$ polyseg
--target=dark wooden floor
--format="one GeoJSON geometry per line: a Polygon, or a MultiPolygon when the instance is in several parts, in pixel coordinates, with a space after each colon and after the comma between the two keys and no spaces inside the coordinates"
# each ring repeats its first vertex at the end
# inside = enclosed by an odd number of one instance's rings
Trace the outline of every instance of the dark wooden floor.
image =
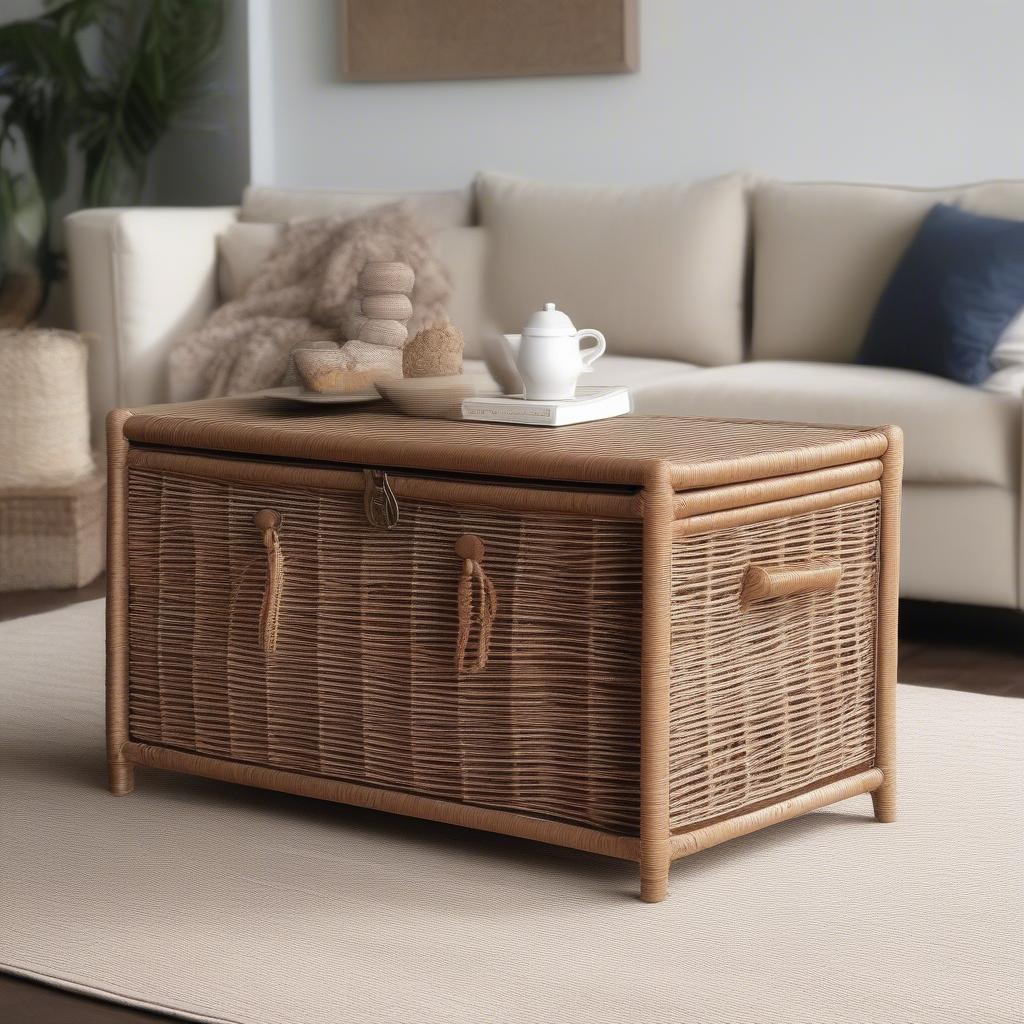
{"type": "MultiPolygon", "coordinates": [[[[1020,698],[1024,696],[1024,616],[1014,612],[918,602],[901,603],[900,681],[904,683],[1020,698]]],[[[0,1020],[5,1024],[141,1024],[171,1020],[166,1016],[107,1003],[0,973],[0,1020]]],[[[103,596],[103,582],[98,582],[79,591],[0,594],[0,622],[103,596]]]]}
{"type": "Polygon", "coordinates": [[[150,1024],[172,1020],[169,1016],[136,1009],[53,988],[10,975],[0,974],[0,1020],[5,1024],[150,1024]]]}
{"type": "Polygon", "coordinates": [[[1013,697],[1024,697],[1024,613],[964,606],[905,601],[901,603],[899,680],[904,683],[1013,697]]]}

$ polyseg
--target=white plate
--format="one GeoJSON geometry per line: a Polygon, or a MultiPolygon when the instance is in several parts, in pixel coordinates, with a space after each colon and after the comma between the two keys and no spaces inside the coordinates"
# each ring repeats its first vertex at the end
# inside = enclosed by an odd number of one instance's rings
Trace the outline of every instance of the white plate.
{"type": "Polygon", "coordinates": [[[320,393],[308,390],[301,386],[285,386],[263,390],[257,394],[261,397],[266,397],[308,404],[317,404],[330,405],[363,403],[381,400],[381,395],[374,389],[348,393],[320,393]]]}

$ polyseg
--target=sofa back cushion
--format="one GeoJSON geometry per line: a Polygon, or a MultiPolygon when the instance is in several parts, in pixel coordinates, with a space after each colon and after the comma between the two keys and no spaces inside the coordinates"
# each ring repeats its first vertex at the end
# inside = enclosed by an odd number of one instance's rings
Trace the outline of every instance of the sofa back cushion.
{"type": "Polygon", "coordinates": [[[465,342],[464,355],[468,358],[481,358],[483,354],[482,338],[489,325],[484,305],[484,273],[487,237],[483,227],[451,227],[436,232],[433,239],[437,254],[451,275],[452,291],[448,307],[449,319],[462,331],[465,342]]]}
{"type": "Polygon", "coordinates": [[[631,187],[553,185],[486,173],[477,178],[477,196],[481,222],[489,237],[485,284],[486,304],[500,330],[517,333],[529,315],[548,301],[556,301],[579,328],[592,327],[605,333],[609,352],[626,355],[672,358],[709,366],[740,362],[743,352],[743,294],[747,239],[746,181],[738,174],[696,184],[631,187]]]}
{"type": "Polygon", "coordinates": [[[236,222],[229,225],[217,238],[217,269],[219,298],[222,303],[241,297],[283,235],[286,225],[281,223],[236,222]]]}
{"type": "Polygon", "coordinates": [[[1024,220],[979,215],[944,203],[932,207],[883,291],[857,360],[866,365],[901,368],[934,374],[967,384],[982,385],[993,372],[992,354],[1004,333],[1024,307],[1024,220]]]}
{"type": "Polygon", "coordinates": [[[427,226],[435,229],[466,226],[474,222],[473,186],[453,190],[427,191],[306,190],[250,186],[245,189],[239,215],[241,221],[286,223],[291,220],[324,217],[342,213],[355,216],[375,206],[398,201],[407,201],[427,226]]]}
{"type": "Polygon", "coordinates": [[[948,203],[976,213],[1024,220],[1024,181],[984,183],[947,189],[916,189],[833,183],[810,184],[764,183],[755,188],[753,198],[753,358],[848,362],[854,361],[884,288],[929,210],[938,203],[948,203]]]}

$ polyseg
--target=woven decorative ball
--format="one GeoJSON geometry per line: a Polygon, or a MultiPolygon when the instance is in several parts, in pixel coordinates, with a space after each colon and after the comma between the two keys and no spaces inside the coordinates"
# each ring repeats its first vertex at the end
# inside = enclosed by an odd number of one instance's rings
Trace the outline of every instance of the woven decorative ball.
{"type": "Polygon", "coordinates": [[[408,377],[431,377],[460,375],[463,369],[463,359],[464,339],[461,331],[451,321],[425,328],[406,344],[403,350],[403,376],[408,377]]]}
{"type": "Polygon", "coordinates": [[[389,320],[398,321],[405,323],[412,316],[413,306],[407,295],[398,293],[380,293],[366,296],[361,303],[361,312],[370,319],[389,320]]]}
{"type": "Polygon", "coordinates": [[[366,294],[387,293],[409,294],[412,290],[415,282],[415,273],[408,264],[396,261],[373,261],[366,264],[359,276],[358,282],[359,290],[366,294]]]}
{"type": "Polygon", "coordinates": [[[360,308],[361,321],[354,321],[353,326],[358,323],[357,338],[369,344],[401,349],[408,337],[406,325],[413,313],[413,306],[409,297],[415,284],[415,274],[407,264],[399,262],[368,262],[359,276],[360,308]]]}
{"type": "Polygon", "coordinates": [[[366,344],[398,349],[402,348],[408,337],[408,332],[404,322],[388,319],[371,319],[367,320],[360,330],[358,339],[366,344]]]}
{"type": "Polygon", "coordinates": [[[342,328],[349,339],[334,353],[302,352],[296,359],[296,367],[303,382],[309,389],[324,393],[347,393],[363,390],[380,380],[390,380],[401,376],[401,351],[408,338],[407,324],[413,313],[413,306],[409,296],[415,284],[415,273],[409,265],[396,261],[370,261],[365,264],[358,277],[357,289],[344,303],[342,328]]]}

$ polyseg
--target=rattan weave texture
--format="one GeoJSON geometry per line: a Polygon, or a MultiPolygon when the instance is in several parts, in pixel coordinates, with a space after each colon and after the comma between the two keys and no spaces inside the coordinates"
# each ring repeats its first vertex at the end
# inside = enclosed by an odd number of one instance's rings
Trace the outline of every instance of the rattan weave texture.
{"type": "Polygon", "coordinates": [[[399,526],[386,532],[367,525],[361,493],[239,485],[170,473],[129,471],[130,715],[132,740],[484,806],[531,813],[614,832],[636,834],[639,824],[639,747],[640,523],[505,513],[403,500],[399,526]],[[468,532],[483,538],[485,569],[495,586],[500,608],[485,673],[458,675],[454,669],[458,584],[463,563],[454,550],[457,538],[468,532]],[[276,653],[264,655],[258,637],[266,558],[253,515],[266,507],[280,512],[285,581],[276,653]]]}
{"type": "Polygon", "coordinates": [[[874,685],[879,503],[876,499],[682,539],[672,546],[672,648],[670,694],[670,823],[674,831],[687,828],[807,787],[815,782],[870,765],[874,751],[874,685]],[[741,597],[745,573],[750,565],[788,565],[841,567],[841,577],[835,588],[743,604],[741,597]]]}

